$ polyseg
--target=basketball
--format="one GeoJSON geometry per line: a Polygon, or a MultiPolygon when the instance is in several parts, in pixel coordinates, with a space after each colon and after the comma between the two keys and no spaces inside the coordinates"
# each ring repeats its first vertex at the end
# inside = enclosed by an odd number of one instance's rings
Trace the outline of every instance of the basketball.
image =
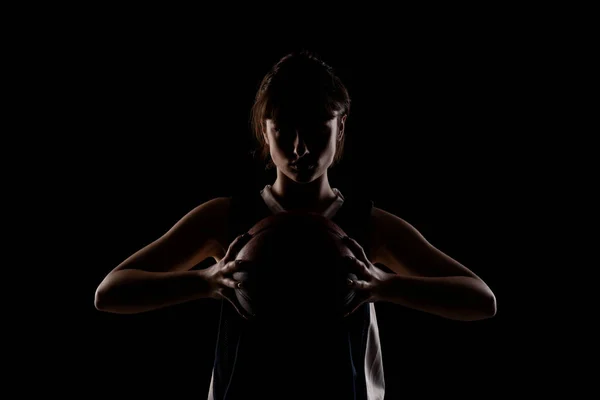
{"type": "Polygon", "coordinates": [[[236,290],[236,297],[242,307],[247,311],[264,320],[275,317],[279,323],[286,319],[339,319],[344,305],[348,304],[356,294],[347,284],[347,278],[356,279],[356,275],[350,272],[344,257],[353,255],[342,240],[346,233],[336,224],[322,215],[308,212],[285,212],[272,215],[258,222],[248,231],[253,237],[237,254],[236,259],[250,261],[249,266],[234,273],[233,278],[242,283],[242,287],[236,290]]]}

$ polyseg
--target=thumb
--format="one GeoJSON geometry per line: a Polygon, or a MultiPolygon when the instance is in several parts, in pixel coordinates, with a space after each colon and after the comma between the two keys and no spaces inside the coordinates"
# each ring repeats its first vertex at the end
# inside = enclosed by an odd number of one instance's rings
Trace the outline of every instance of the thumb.
{"type": "Polygon", "coordinates": [[[347,286],[357,291],[363,291],[367,290],[370,287],[367,281],[356,279],[351,279],[351,277],[347,278],[347,286]]]}
{"type": "Polygon", "coordinates": [[[223,262],[226,263],[234,259],[239,252],[248,242],[252,237],[249,233],[245,233],[237,237],[234,240],[229,246],[228,250],[223,258],[223,262]]]}

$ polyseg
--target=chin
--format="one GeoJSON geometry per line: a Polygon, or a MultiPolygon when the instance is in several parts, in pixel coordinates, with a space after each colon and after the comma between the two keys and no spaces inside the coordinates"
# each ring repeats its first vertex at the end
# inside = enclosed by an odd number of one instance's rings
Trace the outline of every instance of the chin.
{"type": "Polygon", "coordinates": [[[321,175],[321,171],[317,168],[311,170],[299,171],[289,168],[287,172],[288,177],[294,181],[301,184],[305,183],[309,183],[315,180],[321,175]]]}

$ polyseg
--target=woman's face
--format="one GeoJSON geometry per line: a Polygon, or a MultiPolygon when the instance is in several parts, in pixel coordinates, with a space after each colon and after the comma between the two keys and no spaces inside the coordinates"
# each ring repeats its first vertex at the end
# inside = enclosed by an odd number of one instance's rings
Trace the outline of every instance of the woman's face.
{"type": "Polygon", "coordinates": [[[332,163],[336,152],[336,147],[343,134],[346,116],[339,117],[337,115],[330,119],[326,117],[303,117],[302,119],[288,120],[281,118],[276,121],[271,119],[265,119],[263,134],[270,150],[271,157],[276,167],[289,178],[297,182],[310,182],[324,174],[332,163]]]}

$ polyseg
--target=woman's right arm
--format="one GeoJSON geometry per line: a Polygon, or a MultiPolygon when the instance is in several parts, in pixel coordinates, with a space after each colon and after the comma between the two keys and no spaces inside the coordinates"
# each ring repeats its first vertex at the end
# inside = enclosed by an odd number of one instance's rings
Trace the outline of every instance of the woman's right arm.
{"type": "MultiPolygon", "coordinates": [[[[222,271],[232,269],[228,264],[234,259],[235,255],[220,259],[217,264],[207,270],[191,270],[197,264],[210,257],[216,258],[223,253],[223,246],[226,221],[229,209],[229,198],[221,197],[206,202],[192,210],[179,221],[164,235],[127,258],[106,276],[97,289],[95,296],[95,306],[98,310],[114,313],[128,314],[144,312],[201,298],[219,298],[220,286],[235,287],[235,283],[223,276],[222,271]]],[[[238,240],[238,247],[244,244],[238,240]]]]}

